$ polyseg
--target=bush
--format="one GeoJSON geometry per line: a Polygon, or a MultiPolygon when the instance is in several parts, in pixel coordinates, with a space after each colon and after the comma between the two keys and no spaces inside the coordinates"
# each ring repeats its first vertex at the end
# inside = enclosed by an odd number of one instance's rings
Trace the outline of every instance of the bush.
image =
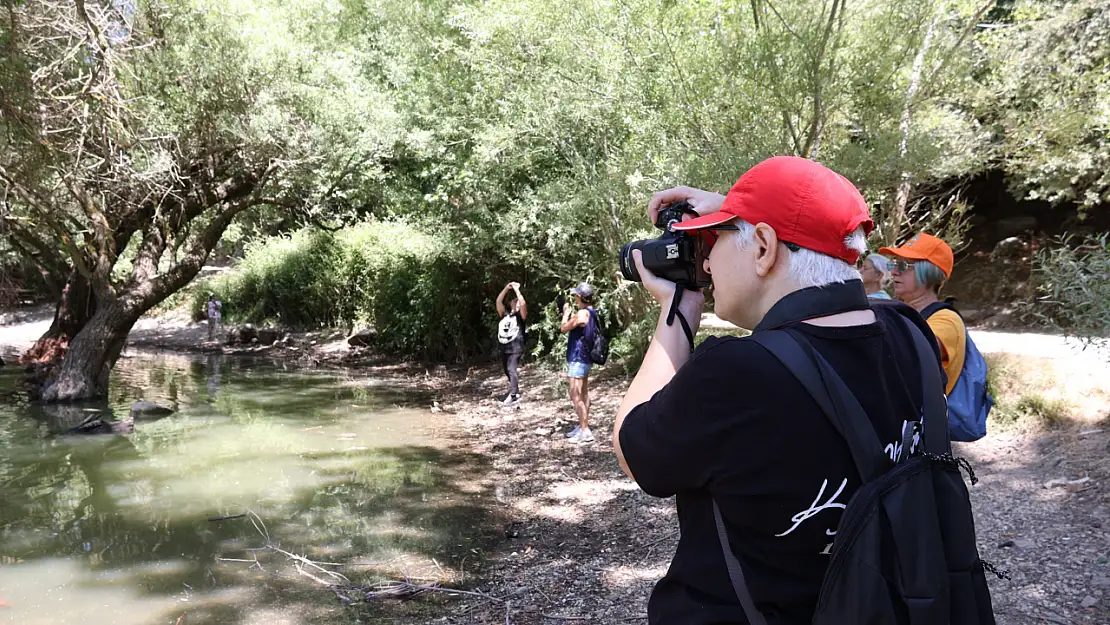
{"type": "Polygon", "coordinates": [[[494,326],[490,288],[483,264],[454,251],[445,241],[401,222],[373,222],[334,233],[303,229],[287,237],[264,238],[248,246],[244,260],[230,275],[213,281],[208,289],[196,289],[192,308],[203,311],[209,288],[222,300],[225,317],[233,321],[278,324],[293,327],[373,325],[380,348],[415,359],[460,361],[490,351],[491,333],[474,330],[494,326]]]}
{"type": "Polygon", "coordinates": [[[1035,312],[1041,319],[1070,334],[1090,338],[1110,336],[1110,234],[1105,233],[1100,236],[1089,236],[1076,246],[1070,237],[1056,240],[1053,245],[1039,249],[1034,258],[1034,269],[1040,293],[1035,312]]]}

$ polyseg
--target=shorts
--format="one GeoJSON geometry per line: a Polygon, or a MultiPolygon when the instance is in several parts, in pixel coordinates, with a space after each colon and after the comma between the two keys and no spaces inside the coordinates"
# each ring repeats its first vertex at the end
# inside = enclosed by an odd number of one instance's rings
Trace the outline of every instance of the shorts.
{"type": "Polygon", "coordinates": [[[578,362],[568,362],[567,371],[567,377],[575,379],[581,379],[587,377],[592,366],[590,363],[578,362]]]}

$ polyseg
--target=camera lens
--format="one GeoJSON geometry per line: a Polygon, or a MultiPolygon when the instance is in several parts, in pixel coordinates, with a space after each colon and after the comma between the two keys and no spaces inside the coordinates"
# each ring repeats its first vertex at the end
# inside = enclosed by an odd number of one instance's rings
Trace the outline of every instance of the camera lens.
{"type": "Polygon", "coordinates": [[[644,241],[634,241],[624,245],[621,249],[619,256],[619,266],[622,276],[628,280],[637,282],[641,281],[632,253],[633,249],[638,249],[644,241]]]}

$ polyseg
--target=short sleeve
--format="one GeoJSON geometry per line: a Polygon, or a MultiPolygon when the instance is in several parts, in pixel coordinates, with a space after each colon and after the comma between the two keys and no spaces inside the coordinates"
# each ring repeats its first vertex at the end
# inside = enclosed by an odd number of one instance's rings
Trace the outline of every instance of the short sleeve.
{"type": "Polygon", "coordinates": [[[963,365],[966,340],[966,330],[960,318],[956,313],[946,310],[940,310],[929,317],[927,321],[942,348],[941,353],[942,365],[945,370],[948,380],[946,392],[951,392],[957,380],[963,365]]]}
{"type": "Polygon", "coordinates": [[[744,369],[754,365],[760,355],[771,357],[754,342],[736,338],[708,339],[666,386],[626,416],[620,432],[621,450],[635,480],[646,493],[659,497],[669,497],[680,491],[705,487],[717,469],[713,462],[720,461],[719,449],[724,439],[734,439],[743,428],[746,415],[745,402],[738,401],[750,387],[745,382],[744,369]]]}

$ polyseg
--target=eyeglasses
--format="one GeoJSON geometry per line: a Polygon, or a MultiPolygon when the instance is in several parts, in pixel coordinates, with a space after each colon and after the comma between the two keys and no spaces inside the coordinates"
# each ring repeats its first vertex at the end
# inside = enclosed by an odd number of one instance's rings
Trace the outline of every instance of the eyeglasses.
{"type": "Polygon", "coordinates": [[[915,262],[909,262],[900,258],[895,258],[890,261],[892,271],[905,272],[915,266],[915,262]]]}

